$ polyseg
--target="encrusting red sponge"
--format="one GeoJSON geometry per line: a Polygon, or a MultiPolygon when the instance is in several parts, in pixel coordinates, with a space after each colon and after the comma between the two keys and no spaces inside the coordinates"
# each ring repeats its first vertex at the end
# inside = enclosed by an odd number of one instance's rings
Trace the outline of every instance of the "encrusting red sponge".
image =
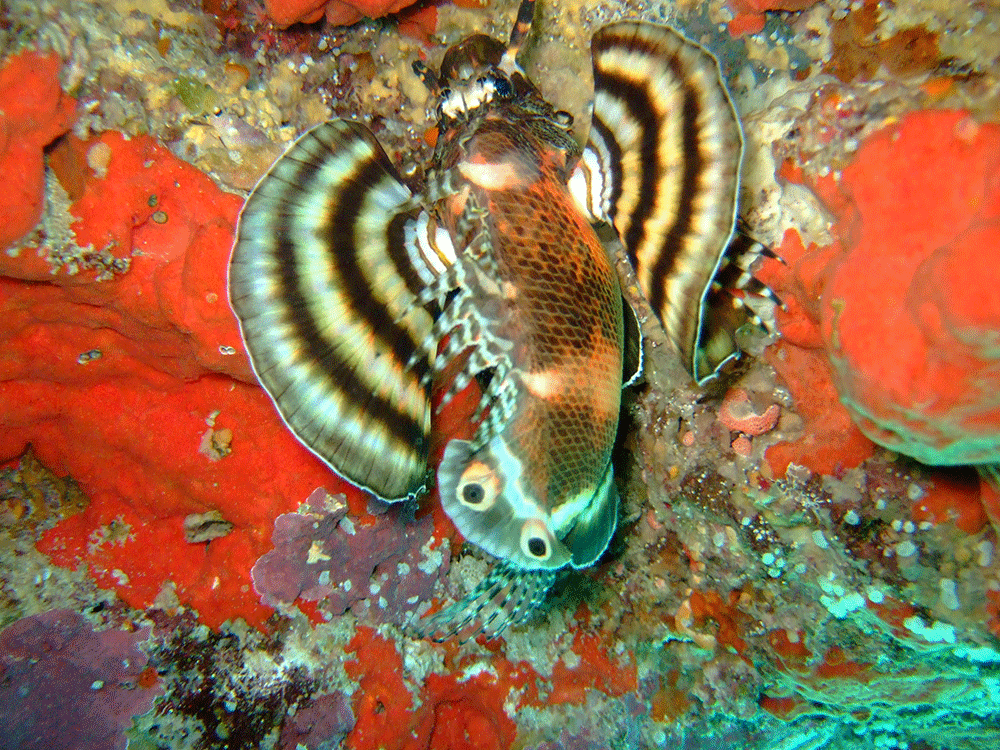
{"type": "Polygon", "coordinates": [[[977,124],[966,112],[928,111],[914,113],[869,138],[844,172],[838,189],[848,205],[837,226],[846,250],[828,265],[820,310],[821,331],[840,396],[863,431],[874,441],[931,465],[977,464],[1000,461],[1000,276],[1000,266],[989,251],[1000,243],[1000,125],[977,124]]]}
{"type": "MultiPolygon", "coordinates": [[[[790,303],[788,312],[778,315],[786,356],[795,348],[825,352],[837,394],[856,424],[872,440],[930,465],[981,464],[1000,461],[1000,295],[1000,268],[988,251],[1000,242],[1000,125],[976,123],[967,112],[957,111],[919,111],[870,136],[838,180],[816,180],[814,187],[838,218],[835,229],[840,241],[828,248],[795,248],[787,238],[781,250],[792,265],[792,278],[775,286],[790,303]]],[[[775,365],[795,378],[788,356],[775,365]]],[[[778,445],[767,454],[773,460],[782,449],[778,445]]]]}
{"type": "Polygon", "coordinates": [[[355,23],[365,17],[378,18],[396,12],[413,4],[416,0],[265,0],[268,15],[280,26],[285,27],[295,23],[313,23],[325,18],[331,25],[349,25],[355,23]]]}
{"type": "Polygon", "coordinates": [[[69,130],[75,119],[76,100],[62,93],[59,80],[61,61],[57,55],[27,51],[8,57],[0,68],[0,164],[4,165],[0,173],[0,250],[6,250],[33,229],[41,217],[44,205],[44,147],[69,130]]]}

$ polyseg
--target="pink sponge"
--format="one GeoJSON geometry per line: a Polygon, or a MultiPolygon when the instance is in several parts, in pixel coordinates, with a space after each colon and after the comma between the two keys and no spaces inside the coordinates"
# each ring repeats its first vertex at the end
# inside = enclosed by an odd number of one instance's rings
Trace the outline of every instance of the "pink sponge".
{"type": "Polygon", "coordinates": [[[163,692],[155,671],[147,667],[148,657],[138,646],[151,634],[149,628],[134,632],[116,629],[95,632],[86,618],[69,610],[52,610],[18,620],[0,633],[0,745],[23,750],[124,750],[127,744],[124,731],[132,725],[132,717],[150,711],[155,697],[163,692]]]}

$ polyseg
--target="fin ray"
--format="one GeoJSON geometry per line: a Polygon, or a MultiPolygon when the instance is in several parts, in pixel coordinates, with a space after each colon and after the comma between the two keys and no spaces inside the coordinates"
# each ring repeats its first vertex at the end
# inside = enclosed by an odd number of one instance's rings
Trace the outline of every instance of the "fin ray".
{"type": "Polygon", "coordinates": [[[462,645],[482,634],[492,638],[499,636],[507,627],[525,621],[545,599],[555,582],[558,573],[547,570],[524,570],[499,561],[478,585],[461,600],[414,624],[418,636],[440,642],[459,635],[462,645]]]}

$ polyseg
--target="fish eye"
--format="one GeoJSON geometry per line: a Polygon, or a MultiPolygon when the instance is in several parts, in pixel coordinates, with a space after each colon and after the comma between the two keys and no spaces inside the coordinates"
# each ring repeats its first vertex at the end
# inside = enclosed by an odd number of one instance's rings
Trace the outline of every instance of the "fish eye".
{"type": "Polygon", "coordinates": [[[462,491],[463,500],[466,504],[475,505],[479,505],[485,497],[485,490],[481,484],[474,482],[469,482],[463,486],[462,491]]]}
{"type": "Polygon", "coordinates": [[[463,473],[456,488],[456,498],[465,506],[476,511],[485,511],[493,506],[499,494],[499,481],[493,470],[482,461],[472,461],[463,473]]]}
{"type": "Polygon", "coordinates": [[[513,90],[511,82],[505,77],[500,75],[493,76],[493,82],[495,89],[497,95],[502,98],[510,98],[513,94],[513,90]]]}
{"type": "Polygon", "coordinates": [[[547,540],[547,530],[542,521],[535,519],[528,521],[523,525],[521,535],[521,548],[526,557],[540,561],[548,560],[552,552],[551,546],[547,540]]]}

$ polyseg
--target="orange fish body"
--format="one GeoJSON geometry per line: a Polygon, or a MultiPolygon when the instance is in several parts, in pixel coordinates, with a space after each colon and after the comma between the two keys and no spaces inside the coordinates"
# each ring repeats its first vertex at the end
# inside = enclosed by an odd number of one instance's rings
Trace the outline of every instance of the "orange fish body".
{"type": "Polygon", "coordinates": [[[617,501],[611,480],[610,459],[619,417],[624,345],[623,306],[618,277],[608,253],[566,189],[568,154],[499,108],[496,116],[485,118],[468,138],[451,139],[462,144],[448,161],[461,178],[453,183],[456,192],[444,200],[440,212],[452,237],[461,238],[460,223],[488,237],[490,277],[475,294],[477,304],[468,313],[479,316],[488,307],[490,334],[510,344],[494,378],[502,378],[498,408],[509,402],[508,415],[494,422],[478,442],[450,441],[437,475],[443,505],[466,537],[494,555],[527,570],[590,565],[604,549],[614,529],[617,501]],[[470,483],[476,488],[472,504],[465,499],[470,483]],[[576,528],[571,549],[562,542],[576,528]]]}

